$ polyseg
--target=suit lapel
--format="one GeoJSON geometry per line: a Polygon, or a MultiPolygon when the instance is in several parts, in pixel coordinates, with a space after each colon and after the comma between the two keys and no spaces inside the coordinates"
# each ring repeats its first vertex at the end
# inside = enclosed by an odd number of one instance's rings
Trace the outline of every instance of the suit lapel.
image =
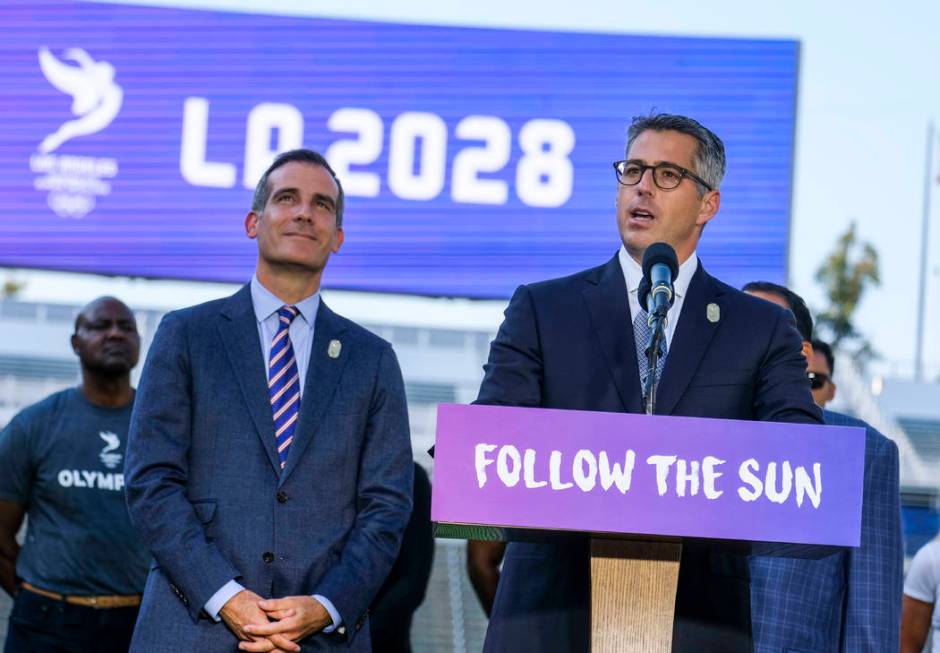
{"type": "Polygon", "coordinates": [[[250,286],[246,285],[225,303],[221,312],[222,318],[219,324],[219,331],[233,371],[263,447],[275,472],[280,473],[279,461],[276,450],[272,412],[264,367],[264,360],[258,333],[257,320],[253,309],[250,292],[250,286]]]}
{"type": "Polygon", "coordinates": [[[321,300],[315,321],[314,337],[305,380],[303,397],[301,403],[298,423],[285,468],[280,479],[281,486],[297,465],[305,450],[314,438],[333,399],[352,349],[353,343],[343,341],[341,337],[345,327],[340,319],[321,300]],[[333,348],[336,357],[330,356],[330,343],[335,340],[340,343],[338,350],[333,348]]]}
{"type": "Polygon", "coordinates": [[[711,340],[718,328],[721,320],[727,316],[727,305],[719,300],[722,292],[720,287],[711,276],[707,274],[699,261],[698,267],[690,283],[687,295],[684,300],[682,309],[658,387],[655,414],[670,415],[698,368],[711,340]],[[706,306],[711,303],[719,304],[720,320],[712,323],[707,319],[706,306]]]}
{"type": "Polygon", "coordinates": [[[642,400],[632,323],[629,306],[629,298],[623,273],[616,254],[612,260],[598,270],[596,275],[588,279],[589,286],[583,291],[589,314],[611,375],[625,411],[634,413],[642,412],[642,400]]]}

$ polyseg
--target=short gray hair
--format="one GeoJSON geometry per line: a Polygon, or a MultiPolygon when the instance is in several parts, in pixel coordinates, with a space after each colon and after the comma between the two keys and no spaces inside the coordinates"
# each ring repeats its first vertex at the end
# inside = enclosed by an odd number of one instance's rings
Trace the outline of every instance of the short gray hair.
{"type": "Polygon", "coordinates": [[[338,194],[335,209],[337,227],[341,227],[344,208],[344,193],[341,183],[325,158],[317,152],[307,149],[295,149],[279,154],[261,176],[256,186],[253,196],[251,210],[257,213],[261,213],[270,197],[271,191],[268,182],[270,174],[279,167],[291,162],[299,162],[323,168],[328,171],[338,188],[338,194]]]}
{"type": "MultiPolygon", "coordinates": [[[[695,120],[685,116],[660,113],[634,117],[628,130],[628,140],[626,148],[627,157],[636,138],[645,131],[675,131],[693,137],[697,143],[697,149],[693,160],[695,168],[694,172],[698,175],[715,190],[719,189],[726,167],[726,161],[724,145],[718,136],[695,120]]],[[[700,185],[700,196],[705,190],[700,185]]]]}

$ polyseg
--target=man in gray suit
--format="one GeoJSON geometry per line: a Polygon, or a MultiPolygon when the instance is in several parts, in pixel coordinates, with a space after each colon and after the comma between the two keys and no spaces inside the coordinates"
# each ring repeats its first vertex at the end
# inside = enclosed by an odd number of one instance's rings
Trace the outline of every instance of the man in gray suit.
{"type": "Polygon", "coordinates": [[[306,149],[281,154],[260,179],[244,228],[259,245],[255,277],[234,296],[167,314],[155,335],[142,376],[131,426],[126,467],[128,501],[132,520],[154,555],[131,651],[254,651],[370,650],[367,609],[393,563],[411,508],[412,461],[403,382],[391,345],[331,311],[320,299],[320,282],[328,257],[342,246],[343,191],[324,157],[306,149]]]}

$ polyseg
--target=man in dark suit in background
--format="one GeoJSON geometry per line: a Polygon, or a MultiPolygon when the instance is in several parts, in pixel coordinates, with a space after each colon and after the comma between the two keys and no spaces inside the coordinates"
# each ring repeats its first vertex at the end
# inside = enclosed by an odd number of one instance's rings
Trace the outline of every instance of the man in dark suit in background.
{"type": "Polygon", "coordinates": [[[343,193],[339,181],[323,157],[306,149],[281,154],[260,179],[244,229],[258,244],[257,266],[252,282],[231,297],[167,314],[156,334],[144,370],[133,415],[127,461],[127,494],[132,519],[156,560],[147,582],[131,650],[147,653],[258,651],[370,650],[367,610],[393,563],[411,508],[413,466],[403,381],[390,344],[330,310],[320,298],[320,282],[328,257],[342,246],[343,193]]]}
{"type": "MultiPolygon", "coordinates": [[[[752,616],[755,653],[778,653],[782,651],[840,651],[844,653],[878,653],[898,650],[904,561],[900,507],[898,450],[895,443],[861,420],[826,410],[824,416],[825,424],[866,428],[864,479],[860,546],[816,560],[755,556],[750,559],[752,616]]],[[[766,281],[746,284],[743,290],[793,311],[802,338],[804,355],[809,363],[814,352],[812,342],[813,319],[802,297],[784,287],[766,281]]]]}
{"type": "MultiPolygon", "coordinates": [[[[799,338],[790,312],[729,287],[706,273],[695,253],[703,228],[718,213],[725,160],[723,144],[716,135],[691,118],[662,114],[634,119],[629,131],[625,160],[614,164],[618,186],[615,209],[623,247],[607,264],[564,278],[522,286],[515,292],[491,349],[477,403],[619,412],[643,413],[641,377],[645,375],[646,315],[639,306],[640,263],[647,246],[662,241],[674,246],[681,266],[675,284],[676,300],[669,313],[656,413],[667,415],[821,423],[821,414],[811,397],[799,338]]],[[[589,541],[585,538],[557,544],[512,543],[508,546],[484,648],[489,653],[528,650],[563,653],[588,651],[590,639],[590,588],[589,541]]],[[[751,651],[747,559],[723,554],[707,544],[684,545],[676,605],[675,651],[751,651]]]]}
{"type": "Polygon", "coordinates": [[[431,484],[427,473],[419,464],[414,463],[414,476],[413,511],[403,536],[399,555],[383,585],[380,589],[370,610],[370,621],[373,653],[411,653],[411,627],[414,614],[424,600],[432,568],[435,542],[430,518],[431,498],[431,484]]]}

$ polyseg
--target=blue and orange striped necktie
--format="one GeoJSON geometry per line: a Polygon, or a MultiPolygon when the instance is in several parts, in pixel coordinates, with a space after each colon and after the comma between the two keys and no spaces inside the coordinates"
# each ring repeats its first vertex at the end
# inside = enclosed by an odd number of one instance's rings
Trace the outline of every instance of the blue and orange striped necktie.
{"type": "Polygon", "coordinates": [[[279,321],[278,329],[273,339],[270,351],[268,373],[268,383],[274,421],[277,450],[281,469],[285,467],[290,446],[292,442],[299,414],[300,394],[299,373],[296,359],[289,335],[290,325],[300,312],[295,306],[282,306],[277,312],[279,321]]]}

